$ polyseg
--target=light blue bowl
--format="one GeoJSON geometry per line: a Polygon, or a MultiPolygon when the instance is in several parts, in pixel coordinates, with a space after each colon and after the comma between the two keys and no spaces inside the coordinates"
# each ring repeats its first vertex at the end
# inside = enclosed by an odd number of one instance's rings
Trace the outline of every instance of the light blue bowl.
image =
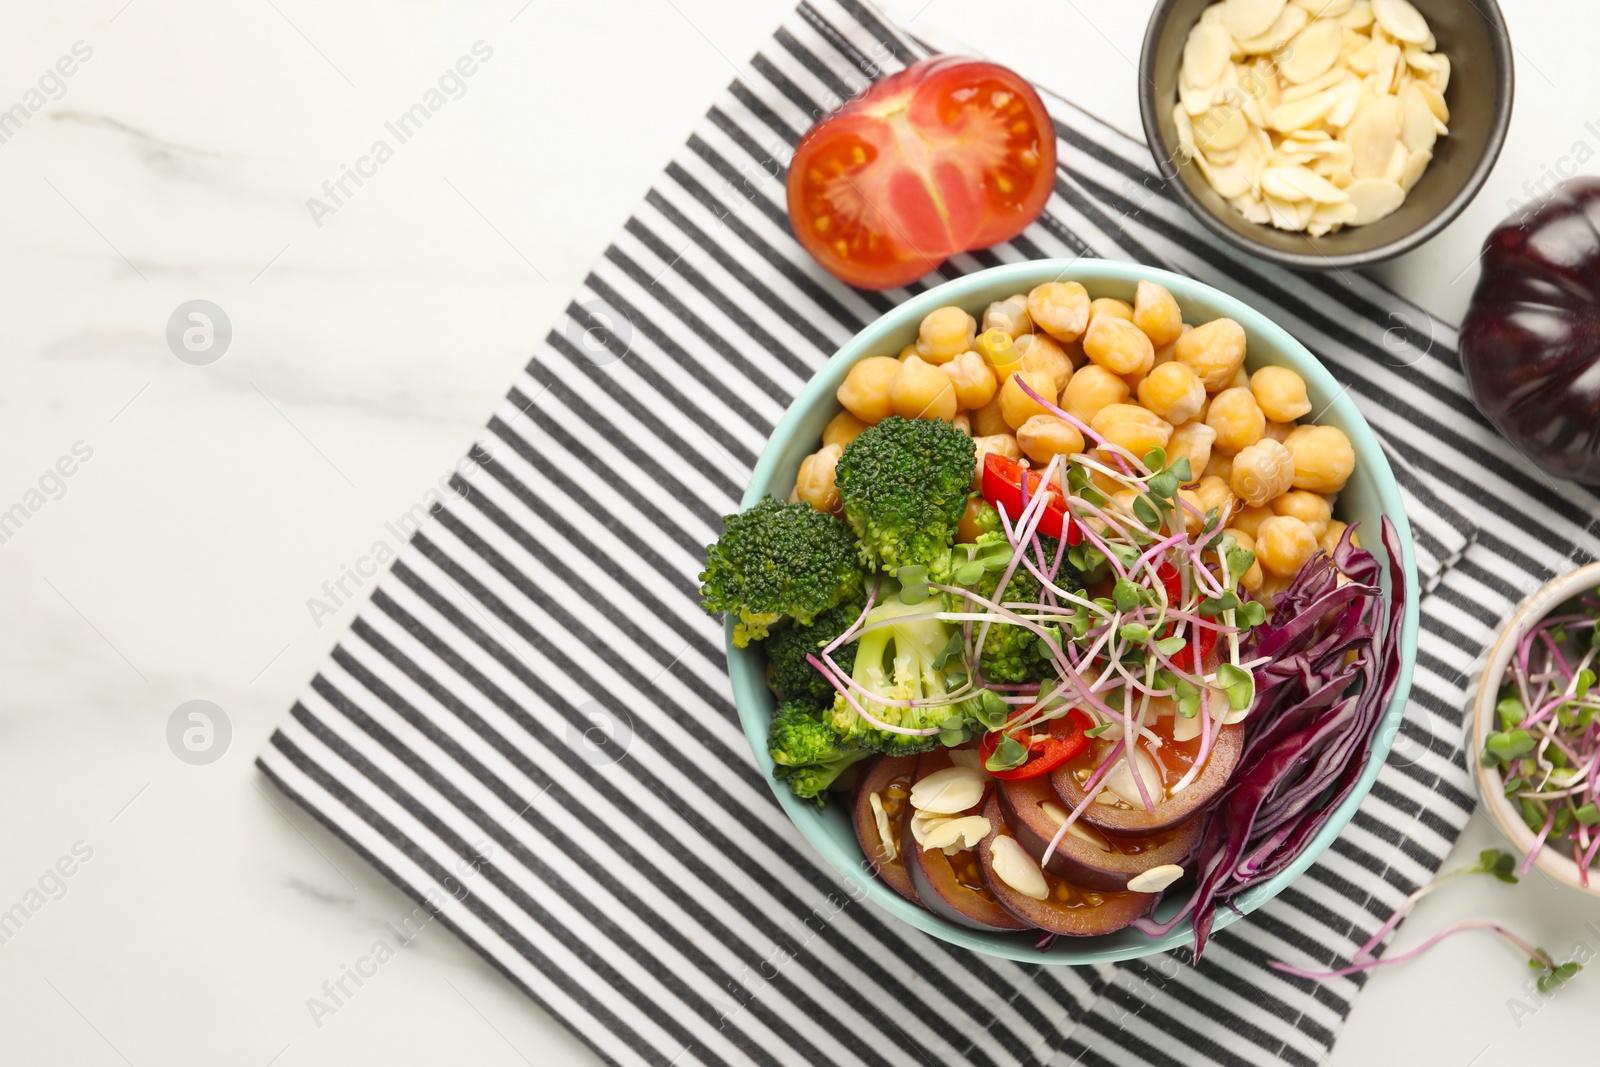
{"type": "MultiPolygon", "coordinates": [[[[1284,365],[1303,376],[1320,423],[1335,426],[1348,435],[1357,457],[1355,473],[1338,501],[1341,519],[1361,523],[1365,545],[1384,560],[1377,533],[1381,516],[1389,516],[1399,532],[1407,590],[1401,673],[1394,699],[1372,745],[1363,776],[1310,845],[1284,872],[1234,899],[1239,911],[1247,914],[1275,896],[1312,864],[1342,831],[1370,790],[1398,730],[1409,691],[1418,635],[1418,585],[1411,535],[1397,483],[1379,443],[1345,391],[1310,352],[1273,321],[1222,292],[1183,276],[1128,263],[1080,259],[1035,261],[992,268],[943,284],[902,304],[858,334],[812,379],[775,429],[757,465],[741,506],[749,507],[767,495],[788,498],[802,459],[818,448],[825,424],[842,409],[834,395],[854,362],[869,355],[894,355],[916,339],[919,322],[930,310],[953,304],[977,313],[989,303],[1055,279],[1079,281],[1094,295],[1132,301],[1138,280],[1158,281],[1175,296],[1188,322],[1201,323],[1227,316],[1243,324],[1249,339],[1247,366],[1284,365]]],[[[1192,926],[1185,922],[1158,939],[1130,930],[1092,938],[1060,938],[1048,952],[1034,949],[1035,935],[981,933],[947,922],[900,897],[867,871],[848,805],[836,798],[824,811],[792,795],[786,786],[769,778],[773,766],[765,741],[774,700],[765,683],[765,655],[757,648],[734,648],[729,626],[728,659],[733,691],[743,730],[778,799],[801,834],[835,870],[875,904],[922,931],[981,953],[1035,964],[1074,965],[1138,958],[1192,943],[1192,926]]],[[[1229,926],[1239,915],[1225,907],[1217,914],[1215,929],[1229,926]]],[[[1183,901],[1168,897],[1161,914],[1171,915],[1183,901]]]]}

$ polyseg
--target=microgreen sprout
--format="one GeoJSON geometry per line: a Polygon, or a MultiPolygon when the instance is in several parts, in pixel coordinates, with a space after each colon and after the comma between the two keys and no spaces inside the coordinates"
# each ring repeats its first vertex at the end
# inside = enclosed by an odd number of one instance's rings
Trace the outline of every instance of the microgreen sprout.
{"type": "Polygon", "coordinates": [[[1514,647],[1495,709],[1495,730],[1489,731],[1478,759],[1486,767],[1497,769],[1505,793],[1537,839],[1518,869],[1526,874],[1544,848],[1557,848],[1571,856],[1585,886],[1600,848],[1600,807],[1600,692],[1595,689],[1600,594],[1589,594],[1570,601],[1529,629],[1514,647]]]}

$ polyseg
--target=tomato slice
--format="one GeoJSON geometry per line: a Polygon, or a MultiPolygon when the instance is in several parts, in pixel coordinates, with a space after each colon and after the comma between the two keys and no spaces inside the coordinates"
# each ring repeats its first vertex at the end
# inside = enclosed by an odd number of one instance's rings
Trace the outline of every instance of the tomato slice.
{"type": "MultiPolygon", "coordinates": [[[[981,494],[991,504],[1004,511],[1008,519],[1014,522],[1021,513],[1027,501],[1040,492],[1044,480],[1037,472],[1020,466],[1017,462],[997,453],[991,452],[985,455],[981,494]]],[[[1051,488],[1037,529],[1039,533],[1058,539],[1065,539],[1068,545],[1078,545],[1082,539],[1082,531],[1075,519],[1068,515],[1063,502],[1055,490],[1051,488]]]]}
{"type": "MultiPolygon", "coordinates": [[[[1065,716],[1048,721],[1049,734],[1027,733],[1029,757],[1021,766],[1003,771],[989,771],[994,777],[1004,780],[1020,780],[1049,773],[1084,750],[1089,742],[1086,732],[1093,723],[1087,714],[1077,709],[1070,709],[1065,716]]],[[[1025,740],[1021,734],[1011,730],[986,733],[979,741],[979,755],[986,764],[998,747],[1003,732],[1010,733],[1019,741],[1025,740]]],[[[1013,721],[1020,719],[1030,708],[1013,717],[1013,721]]]]}
{"type": "Polygon", "coordinates": [[[795,237],[823,267],[851,285],[874,290],[902,286],[920,277],[957,252],[992,245],[1016,236],[1039,215],[1053,188],[1056,164],[1055,131],[1039,96],[1022,77],[1003,67],[960,56],[926,59],[876,83],[813,127],[799,143],[786,175],[788,211],[795,237]]]}

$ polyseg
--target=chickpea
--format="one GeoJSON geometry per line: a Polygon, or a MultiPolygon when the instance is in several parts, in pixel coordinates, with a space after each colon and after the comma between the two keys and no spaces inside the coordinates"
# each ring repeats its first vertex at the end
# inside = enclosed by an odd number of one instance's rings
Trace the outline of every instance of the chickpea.
{"type": "MultiPolygon", "coordinates": [[[[1339,520],[1331,520],[1326,531],[1320,541],[1320,548],[1331,556],[1336,550],[1349,525],[1339,520]]],[[[1355,547],[1360,547],[1359,534],[1351,534],[1351,544],[1355,547]]]]}
{"type": "Polygon", "coordinates": [[[1140,406],[1119,403],[1105,406],[1096,413],[1090,424],[1092,429],[1108,442],[1125,448],[1134,456],[1142,459],[1152,448],[1166,448],[1174,428],[1154,413],[1140,406]]]}
{"type": "Polygon", "coordinates": [[[1161,285],[1142,280],[1137,285],[1132,321],[1147,335],[1154,347],[1158,349],[1175,341],[1181,335],[1183,326],[1181,310],[1172,294],[1161,285]]]}
{"type": "Polygon", "coordinates": [[[905,346],[901,349],[896,358],[902,362],[911,357],[918,355],[918,349],[917,344],[913,343],[905,346]]]}
{"type": "Polygon", "coordinates": [[[1103,315],[1132,323],[1134,318],[1134,309],[1132,305],[1122,300],[1102,297],[1092,300],[1090,304],[1089,321],[1091,326],[1096,315],[1103,315]]]}
{"type": "Polygon", "coordinates": [[[905,360],[890,386],[890,398],[895,414],[908,419],[926,418],[950,421],[957,413],[957,402],[955,389],[950,379],[940,368],[914,356],[905,360]]]}
{"type": "Polygon", "coordinates": [[[1265,421],[1263,436],[1281,442],[1285,441],[1290,433],[1297,427],[1294,423],[1278,422],[1269,419],[1265,421]]]}
{"type": "Polygon", "coordinates": [[[1167,447],[1169,462],[1176,463],[1179,458],[1188,458],[1190,468],[1190,481],[1198,481],[1206,471],[1211,458],[1211,449],[1216,435],[1214,430],[1202,422],[1192,421],[1176,427],[1167,447]]]}
{"type": "Polygon", "coordinates": [[[1034,415],[1050,414],[1041,401],[1033,399],[1021,388],[1024,383],[1047,402],[1051,396],[1052,379],[1044,372],[1015,373],[1001,388],[999,394],[1001,413],[1010,429],[1015,430],[1034,415]]]}
{"type": "Polygon", "coordinates": [[[1010,433],[1010,428],[1006,423],[1000,409],[997,387],[996,394],[988,403],[972,412],[972,426],[975,439],[987,436],[1010,433]]]}
{"type": "Polygon", "coordinates": [[[1256,371],[1250,378],[1250,387],[1263,411],[1269,419],[1279,422],[1291,422],[1310,413],[1312,409],[1304,380],[1299,374],[1290,368],[1278,366],[1266,366],[1256,371]]]}
{"type": "Polygon", "coordinates": [[[1054,455],[1070,456],[1084,451],[1084,440],[1080,431],[1070,423],[1054,415],[1036,415],[1031,417],[1017,429],[1016,439],[1021,449],[1036,466],[1043,468],[1054,455]]]}
{"type": "Polygon", "coordinates": [[[1238,502],[1227,481],[1215,475],[1208,475],[1200,480],[1195,490],[1202,504],[1202,514],[1216,508],[1222,525],[1226,525],[1238,506],[1238,502]]]}
{"type": "Polygon", "coordinates": [[[966,509],[958,524],[956,537],[957,543],[968,544],[974,543],[984,531],[979,525],[979,519],[982,513],[984,502],[980,496],[971,496],[968,501],[966,509]]]}
{"type": "Polygon", "coordinates": [[[1210,476],[1217,476],[1231,483],[1234,457],[1228,456],[1213,451],[1204,474],[1210,476]]]}
{"type": "Polygon", "coordinates": [[[1343,489],[1354,470],[1355,458],[1350,441],[1342,431],[1332,426],[1299,426],[1289,434],[1284,443],[1294,459],[1294,487],[1320,493],[1338,493],[1343,489]]]}
{"type": "Polygon", "coordinates": [[[984,312],[982,323],[982,330],[1001,329],[1014,339],[1031,334],[1033,330],[1033,325],[1027,310],[1027,296],[1023,294],[1016,294],[1004,300],[991,303],[984,312]]]}
{"type": "Polygon", "coordinates": [[[1129,320],[1102,313],[1092,317],[1083,341],[1084,352],[1091,361],[1118,375],[1145,374],[1153,367],[1154,350],[1149,339],[1129,320]]]}
{"type": "Polygon", "coordinates": [[[1309,526],[1297,518],[1276,515],[1261,522],[1256,539],[1255,549],[1258,561],[1265,571],[1283,577],[1293,577],[1319,549],[1318,540],[1309,526]]]}
{"type": "Polygon", "coordinates": [[[1264,505],[1254,506],[1247,505],[1238,509],[1233,518],[1231,529],[1249,534],[1253,539],[1257,534],[1261,522],[1268,518],[1272,517],[1273,513],[1270,508],[1264,505]]]}
{"type": "Polygon", "coordinates": [[[1263,438],[1265,425],[1265,419],[1250,390],[1243,388],[1230,388],[1216,394],[1213,398],[1206,421],[1218,434],[1213,447],[1222,454],[1234,455],[1263,438]]]}
{"type": "Polygon", "coordinates": [[[974,437],[973,441],[976,455],[974,476],[971,487],[975,490],[981,490],[982,475],[986,454],[995,453],[1015,461],[1021,460],[1022,453],[1017,439],[1007,432],[991,435],[974,437]]]}
{"type": "Polygon", "coordinates": [[[965,435],[971,437],[972,433],[971,416],[966,412],[961,412],[956,415],[952,421],[952,426],[965,435]]]}
{"type": "Polygon", "coordinates": [[[1205,384],[1208,391],[1215,392],[1225,387],[1243,365],[1246,348],[1246,336],[1243,327],[1232,319],[1221,318],[1195,328],[1177,339],[1175,350],[1176,358],[1190,367],[1205,384]]]}
{"type": "Polygon", "coordinates": [[[1234,458],[1229,480],[1234,493],[1250,506],[1264,505],[1290,488],[1294,477],[1293,457],[1285,445],[1268,439],[1262,439],[1239,452],[1234,458]]]}
{"type": "Polygon", "coordinates": [[[1198,535],[1204,527],[1206,510],[1197,491],[1190,488],[1180,488],[1178,495],[1178,513],[1183,521],[1185,530],[1190,536],[1198,535]]]}
{"type": "Polygon", "coordinates": [[[1081,337],[1077,341],[1061,343],[1062,350],[1067,356],[1074,370],[1079,369],[1088,364],[1089,360],[1083,350],[1081,337]]]}
{"type": "Polygon", "coordinates": [[[973,410],[981,408],[993,398],[998,387],[995,377],[981,356],[975,351],[969,351],[958,355],[937,368],[948,377],[954,389],[958,410],[973,410]]]}
{"type": "Polygon", "coordinates": [[[974,346],[979,355],[992,370],[998,386],[1003,385],[1010,376],[1021,369],[1021,355],[1017,350],[1012,338],[1002,330],[986,330],[977,337],[974,346]]]}
{"type": "Polygon", "coordinates": [[[1242,365],[1234,374],[1224,386],[1225,389],[1232,389],[1239,388],[1248,390],[1250,379],[1248,373],[1242,365]]]}
{"type": "Polygon", "coordinates": [[[1081,421],[1089,423],[1100,410],[1109,404],[1120,404],[1130,396],[1125,382],[1097,364],[1090,364],[1075,372],[1062,393],[1060,406],[1081,421]]]}
{"type": "MultiPolygon", "coordinates": [[[[1177,339],[1155,349],[1154,364],[1158,366],[1176,360],[1176,351],[1177,339]]],[[[1188,324],[1184,323],[1179,334],[1178,339],[1192,331],[1193,327],[1188,324]]]]}
{"type": "Polygon", "coordinates": [[[947,306],[929,313],[921,322],[916,346],[918,355],[931,364],[942,364],[959,354],[972,348],[976,331],[976,323],[972,316],[959,307],[947,306]]]}
{"type": "Polygon", "coordinates": [[[816,511],[836,515],[842,513],[842,504],[835,485],[836,466],[844,447],[834,444],[825,446],[817,452],[805,458],[799,468],[795,490],[797,498],[807,503],[816,511]]]}
{"type": "Polygon", "coordinates": [[[1270,506],[1275,515],[1299,518],[1308,525],[1319,540],[1327,533],[1331,519],[1331,503],[1321,495],[1303,490],[1292,490],[1271,501],[1270,506]]]}
{"type": "Polygon", "coordinates": [[[1051,374],[1056,386],[1055,391],[1057,395],[1064,389],[1073,372],[1073,364],[1061,346],[1046,334],[1027,334],[1015,341],[1015,349],[1021,356],[1021,370],[1026,371],[1045,371],[1051,374]]]}
{"type": "Polygon", "coordinates": [[[1090,302],[1086,289],[1078,282],[1049,282],[1036,287],[1027,296],[1027,312],[1033,324],[1060,342],[1070,342],[1080,337],[1088,326],[1090,302]]]}
{"type": "MultiPolygon", "coordinates": [[[[1243,575],[1237,575],[1239,583],[1245,590],[1253,592],[1261,588],[1264,578],[1263,570],[1259,560],[1255,560],[1243,575]]],[[[1253,552],[1257,549],[1254,535],[1236,527],[1228,527],[1223,530],[1223,534],[1232,536],[1240,548],[1253,552]]]]}
{"type": "Polygon", "coordinates": [[[837,444],[842,448],[850,443],[869,425],[848,411],[841,411],[828,423],[823,432],[822,441],[825,446],[837,444]]]}
{"type": "Polygon", "coordinates": [[[901,363],[894,358],[874,356],[862,359],[852,367],[836,393],[836,397],[846,410],[864,423],[874,425],[894,412],[890,398],[890,384],[901,369],[901,363]]]}
{"type": "Polygon", "coordinates": [[[1177,425],[1185,424],[1196,418],[1205,402],[1207,395],[1203,384],[1190,368],[1179,362],[1167,362],[1153,367],[1149,373],[1139,384],[1137,394],[1141,403],[1167,421],[1177,425]]]}
{"type": "Polygon", "coordinates": [[[1257,598],[1263,600],[1270,607],[1274,601],[1292,585],[1293,577],[1282,577],[1268,573],[1265,577],[1261,587],[1255,594],[1257,598]]]}

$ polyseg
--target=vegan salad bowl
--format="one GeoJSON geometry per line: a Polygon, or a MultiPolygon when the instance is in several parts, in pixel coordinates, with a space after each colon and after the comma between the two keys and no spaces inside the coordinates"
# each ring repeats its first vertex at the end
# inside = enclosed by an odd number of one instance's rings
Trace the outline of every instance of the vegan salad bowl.
{"type": "Polygon", "coordinates": [[[1348,395],[1308,351],[1267,316],[1198,281],[1132,263],[1043,260],[985,269],[917,295],[861,331],[811,380],[778,424],[701,578],[707,610],[726,612],[728,667],[743,732],[797,831],[875,904],[925,932],[982,953],[1034,963],[1070,965],[1128,959],[1192,945],[1271,899],[1316,860],[1353,816],[1383,764],[1405,706],[1417,641],[1415,560],[1402,501],[1381,447],[1348,395]]]}

